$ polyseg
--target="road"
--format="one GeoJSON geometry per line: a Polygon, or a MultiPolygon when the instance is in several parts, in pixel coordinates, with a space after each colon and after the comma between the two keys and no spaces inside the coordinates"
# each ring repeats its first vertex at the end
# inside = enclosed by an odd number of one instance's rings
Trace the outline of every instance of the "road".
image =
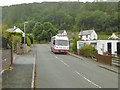
{"type": "Polygon", "coordinates": [[[37,72],[36,79],[36,87],[39,88],[118,88],[118,74],[115,73],[104,69],[99,67],[95,62],[88,60],[82,60],[69,55],[57,54],[52,53],[50,50],[50,46],[47,44],[37,44],[35,45],[36,51],[36,68],[37,72]]]}

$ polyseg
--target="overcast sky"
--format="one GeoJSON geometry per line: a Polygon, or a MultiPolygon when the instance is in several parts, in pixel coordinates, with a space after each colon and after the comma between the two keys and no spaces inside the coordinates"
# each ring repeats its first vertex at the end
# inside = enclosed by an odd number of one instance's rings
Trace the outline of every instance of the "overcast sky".
{"type": "MultiPolygon", "coordinates": [[[[48,1],[50,2],[55,1],[53,2],[58,1],[79,1],[77,0],[0,0],[0,6],[7,6],[15,4],[28,3],[39,2],[48,1]]],[[[89,2],[93,2],[95,0],[79,0],[80,2],[84,2],[88,1],[89,2]]]]}

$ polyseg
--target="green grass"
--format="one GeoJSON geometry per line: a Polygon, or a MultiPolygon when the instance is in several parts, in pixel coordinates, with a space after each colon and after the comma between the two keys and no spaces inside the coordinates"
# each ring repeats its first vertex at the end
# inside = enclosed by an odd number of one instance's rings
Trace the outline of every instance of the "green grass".
{"type": "Polygon", "coordinates": [[[98,34],[98,39],[100,39],[104,40],[108,39],[111,35],[103,34],[98,34]]]}

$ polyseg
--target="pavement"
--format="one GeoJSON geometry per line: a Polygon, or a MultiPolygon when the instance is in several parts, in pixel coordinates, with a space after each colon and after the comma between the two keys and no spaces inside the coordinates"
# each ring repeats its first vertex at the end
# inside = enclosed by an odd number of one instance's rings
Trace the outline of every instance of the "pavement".
{"type": "Polygon", "coordinates": [[[2,50],[0,50],[0,90],[1,90],[2,86],[2,50]]]}
{"type": "Polygon", "coordinates": [[[34,49],[32,49],[29,53],[22,55],[20,55],[15,58],[14,59],[13,63],[9,69],[4,71],[4,73],[2,75],[2,86],[3,90],[5,88],[31,88],[31,86],[33,75],[33,66],[35,58],[34,49]]]}
{"type": "Polygon", "coordinates": [[[71,53],[68,54],[72,56],[73,56],[82,60],[86,59],[85,58],[92,61],[95,61],[98,66],[102,68],[110,71],[116,73],[120,74],[119,69],[120,68],[114,65],[100,64],[102,63],[96,62],[96,59],[93,59],[84,57],[71,53]]]}

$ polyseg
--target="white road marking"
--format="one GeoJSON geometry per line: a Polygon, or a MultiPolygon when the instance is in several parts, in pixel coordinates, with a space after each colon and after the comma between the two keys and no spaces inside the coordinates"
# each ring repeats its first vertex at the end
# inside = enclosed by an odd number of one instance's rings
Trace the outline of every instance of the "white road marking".
{"type": "Polygon", "coordinates": [[[62,63],[68,67],[71,67],[69,65],[64,62],[65,61],[60,60],[62,63]]]}
{"type": "Polygon", "coordinates": [[[86,80],[92,84],[99,88],[100,88],[102,87],[98,85],[93,82],[79,73],[80,72],[76,71],[75,72],[86,80]]]}
{"type": "MultiPolygon", "coordinates": [[[[58,60],[60,61],[65,65],[68,67],[71,67],[62,60],[58,60]]],[[[54,57],[58,59],[58,57],[56,56],[54,57]]]]}
{"type": "Polygon", "coordinates": [[[55,58],[58,58],[56,55],[55,58]]]}

